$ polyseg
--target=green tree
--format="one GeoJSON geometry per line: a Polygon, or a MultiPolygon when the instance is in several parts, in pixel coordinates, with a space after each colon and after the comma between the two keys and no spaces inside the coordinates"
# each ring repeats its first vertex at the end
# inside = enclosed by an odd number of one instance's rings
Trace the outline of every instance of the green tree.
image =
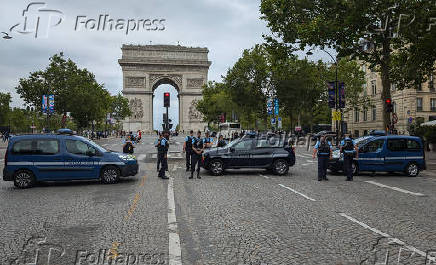
{"type": "Polygon", "coordinates": [[[209,127],[211,123],[218,121],[218,116],[224,113],[230,113],[235,106],[225,86],[225,84],[217,82],[210,82],[204,86],[202,92],[203,96],[202,100],[197,101],[196,109],[203,114],[204,122],[205,120],[208,124],[209,127]]]}
{"type": "Polygon", "coordinates": [[[63,53],[51,56],[49,66],[44,70],[38,71],[31,73],[29,77],[20,79],[19,84],[16,88],[17,92],[26,103],[33,106],[37,109],[41,109],[43,94],[53,94],[55,97],[55,112],[59,114],[64,114],[69,111],[72,117],[77,124],[79,129],[87,127],[92,120],[99,121],[105,118],[107,113],[111,113],[111,95],[104,89],[103,85],[97,83],[94,75],[86,69],[81,69],[70,59],[65,59],[63,53]]]}
{"type": "Polygon", "coordinates": [[[130,116],[132,114],[129,105],[128,99],[124,97],[123,97],[120,92],[117,96],[112,96],[112,108],[111,110],[114,116],[114,117],[117,121],[118,122],[125,119],[125,118],[130,116]]]}
{"type": "Polygon", "coordinates": [[[256,45],[254,48],[244,51],[242,56],[228,72],[224,79],[225,86],[232,102],[235,104],[236,110],[241,118],[241,120],[246,122],[246,126],[257,129],[257,125],[256,120],[260,119],[267,123],[266,103],[268,98],[274,95],[273,88],[271,84],[271,72],[269,62],[269,55],[264,45],[256,45]]]}
{"type": "Polygon", "coordinates": [[[11,101],[11,97],[10,93],[0,93],[0,126],[3,125],[7,125],[8,115],[10,111],[10,107],[9,105],[11,101]]]}
{"type": "MultiPolygon", "coordinates": [[[[381,73],[382,85],[382,101],[390,97],[391,82],[400,80],[392,80],[395,76],[394,72],[405,72],[394,70],[403,67],[417,65],[425,67],[421,72],[429,73],[433,68],[436,57],[434,48],[428,47],[436,32],[436,27],[431,27],[431,17],[435,17],[435,11],[434,1],[394,0],[382,0],[378,1],[360,0],[345,1],[341,0],[322,0],[318,1],[302,0],[294,1],[272,0],[262,0],[260,9],[271,30],[275,35],[275,39],[282,40],[287,44],[298,44],[302,50],[307,46],[331,47],[339,53],[339,57],[357,58],[368,64],[373,69],[381,73]],[[399,56],[410,63],[401,65],[395,57],[399,56]],[[405,15],[409,15],[408,20],[404,21],[405,15]],[[426,55],[429,50],[433,51],[426,55]]],[[[414,74],[406,79],[419,80],[419,72],[405,71],[414,74]]],[[[385,110],[383,118],[385,127],[389,124],[389,115],[385,110]]],[[[268,42],[273,40],[272,36],[267,38],[268,42]]]]}

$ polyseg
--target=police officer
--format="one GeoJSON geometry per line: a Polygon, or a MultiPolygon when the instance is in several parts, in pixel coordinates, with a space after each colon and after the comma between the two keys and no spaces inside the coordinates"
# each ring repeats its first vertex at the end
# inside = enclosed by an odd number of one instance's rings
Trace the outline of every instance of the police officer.
{"type": "Polygon", "coordinates": [[[161,141],[163,137],[162,134],[159,134],[159,138],[157,139],[155,143],[155,147],[156,147],[158,152],[157,165],[157,172],[159,172],[160,168],[161,165],[162,167],[162,160],[163,156],[161,151],[164,150],[159,146],[161,145],[161,141]]]}
{"type": "Polygon", "coordinates": [[[327,180],[328,180],[327,175],[326,177],[328,162],[330,158],[331,160],[332,151],[332,147],[331,143],[326,140],[325,136],[321,136],[319,141],[314,146],[312,158],[315,159],[316,154],[318,157],[318,181],[327,180]]]}
{"type": "Polygon", "coordinates": [[[183,152],[187,153],[186,154],[186,170],[187,172],[190,171],[191,162],[192,148],[192,144],[194,136],[193,135],[193,130],[190,130],[190,135],[186,136],[185,141],[183,147],[183,152]]]}
{"type": "Polygon", "coordinates": [[[358,147],[355,142],[356,141],[352,140],[349,134],[346,134],[344,139],[341,141],[340,148],[341,153],[343,153],[344,157],[344,174],[347,176],[346,181],[351,181],[353,180],[353,176],[352,165],[354,157],[358,158],[358,147]]]}
{"type": "Polygon", "coordinates": [[[197,164],[197,178],[201,180],[200,173],[200,166],[201,162],[202,154],[204,150],[204,139],[201,138],[201,131],[198,131],[197,135],[198,136],[193,138],[192,143],[192,147],[191,166],[191,175],[188,179],[193,179],[193,175],[197,164]]]}
{"type": "Polygon", "coordinates": [[[167,154],[169,146],[169,143],[167,139],[168,138],[162,137],[159,142],[158,151],[158,156],[161,161],[161,165],[158,176],[159,177],[163,179],[168,179],[168,178],[165,174],[166,169],[168,168],[167,159],[167,154]]]}
{"type": "Polygon", "coordinates": [[[214,141],[212,137],[210,137],[210,135],[208,131],[205,134],[205,138],[203,140],[204,145],[204,149],[210,149],[212,147],[213,143],[213,141],[214,141]]]}
{"type": "Polygon", "coordinates": [[[219,138],[217,145],[217,147],[225,147],[227,145],[223,137],[223,135],[220,135],[219,138]]]}

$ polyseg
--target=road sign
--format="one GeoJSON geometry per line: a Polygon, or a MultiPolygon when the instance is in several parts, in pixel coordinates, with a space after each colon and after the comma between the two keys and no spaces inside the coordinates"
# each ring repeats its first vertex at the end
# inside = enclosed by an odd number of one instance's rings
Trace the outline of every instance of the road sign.
{"type": "Polygon", "coordinates": [[[278,128],[281,129],[282,127],[282,120],[280,116],[278,119],[278,128]]]}
{"type": "Polygon", "coordinates": [[[341,121],[341,112],[339,111],[333,111],[332,113],[332,117],[334,121],[341,121]]]}
{"type": "Polygon", "coordinates": [[[272,115],[273,113],[273,103],[272,99],[268,99],[267,102],[267,111],[268,115],[272,115]]]}
{"type": "Polygon", "coordinates": [[[274,100],[274,113],[275,115],[279,115],[279,101],[276,97],[274,100]]]}
{"type": "Polygon", "coordinates": [[[271,125],[275,125],[276,123],[276,119],[275,118],[271,118],[271,125]]]}
{"type": "Polygon", "coordinates": [[[411,123],[413,122],[413,117],[409,117],[408,122],[411,123]]]}

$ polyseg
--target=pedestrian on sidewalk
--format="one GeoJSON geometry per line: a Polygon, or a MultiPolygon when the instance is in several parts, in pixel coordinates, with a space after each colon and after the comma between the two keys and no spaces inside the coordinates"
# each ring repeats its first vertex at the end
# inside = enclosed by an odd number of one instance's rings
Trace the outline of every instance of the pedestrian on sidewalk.
{"type": "Polygon", "coordinates": [[[189,172],[190,170],[191,163],[192,149],[192,144],[194,136],[193,135],[193,130],[190,130],[190,135],[186,136],[185,141],[183,147],[183,152],[187,153],[186,154],[186,171],[189,172]]]}
{"type": "Polygon", "coordinates": [[[325,136],[321,136],[319,142],[318,140],[314,147],[312,157],[314,160],[317,155],[318,159],[318,181],[320,181],[324,180],[328,181],[328,179],[326,175],[327,174],[327,170],[329,159],[331,159],[332,153],[332,147],[331,143],[326,140],[325,136]]]}
{"type": "Polygon", "coordinates": [[[343,152],[344,158],[344,174],[347,176],[346,181],[352,181],[353,179],[353,174],[352,165],[354,158],[358,159],[358,147],[353,139],[351,139],[350,135],[346,133],[344,140],[341,141],[340,146],[340,150],[342,154],[343,152]]]}
{"type": "Polygon", "coordinates": [[[204,139],[201,138],[201,131],[198,131],[197,136],[196,138],[195,136],[192,142],[192,149],[193,151],[191,159],[191,175],[188,179],[193,179],[193,175],[197,165],[197,178],[201,180],[200,173],[200,167],[202,158],[202,154],[204,150],[204,139]]]}

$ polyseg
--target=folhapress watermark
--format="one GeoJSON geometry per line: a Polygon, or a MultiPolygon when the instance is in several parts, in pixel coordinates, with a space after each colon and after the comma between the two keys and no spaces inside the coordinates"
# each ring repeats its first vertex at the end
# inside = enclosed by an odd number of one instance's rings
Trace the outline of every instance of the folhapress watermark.
{"type": "Polygon", "coordinates": [[[85,15],[77,16],[76,18],[74,30],[77,31],[85,30],[90,31],[119,31],[124,32],[127,36],[130,32],[139,31],[161,31],[165,30],[165,24],[164,26],[165,19],[115,19],[110,17],[107,13],[106,15],[101,15],[97,18],[89,18],[85,15]]]}
{"type": "MultiPolygon", "coordinates": [[[[74,24],[71,25],[71,30],[77,32],[82,31],[107,32],[111,31],[116,32],[121,32],[127,35],[133,32],[139,32],[164,31],[166,19],[162,18],[113,18],[108,14],[102,14],[97,17],[89,17],[86,15],[78,15],[74,16],[74,24]]],[[[35,38],[48,38],[50,30],[58,26],[65,21],[66,15],[60,10],[49,8],[45,2],[31,2],[21,13],[22,17],[22,21],[13,25],[9,28],[9,32],[2,31],[3,39],[12,39],[14,34],[31,35],[35,38]]]]}

